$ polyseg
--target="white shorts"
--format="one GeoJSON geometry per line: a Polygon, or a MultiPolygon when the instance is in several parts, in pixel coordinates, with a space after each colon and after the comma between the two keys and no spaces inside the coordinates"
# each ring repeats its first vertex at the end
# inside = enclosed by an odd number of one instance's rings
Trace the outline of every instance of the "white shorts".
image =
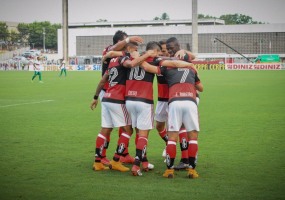
{"type": "Polygon", "coordinates": [[[128,125],[131,125],[131,121],[125,104],[119,104],[107,102],[102,102],[101,105],[101,126],[104,128],[109,128],[120,127],[128,125]]]}
{"type": "Polygon", "coordinates": [[[102,89],[99,94],[100,102],[102,102],[102,99],[105,93],[104,89],[103,91],[102,89]]]}
{"type": "Polygon", "coordinates": [[[126,106],[130,116],[133,128],[136,127],[141,130],[149,130],[154,128],[153,111],[153,104],[148,104],[143,102],[135,101],[131,101],[127,100],[126,102],[126,106]]]}
{"type": "Polygon", "coordinates": [[[154,119],[159,122],[165,122],[167,121],[168,113],[168,102],[160,101],[158,101],[156,107],[155,115],[154,119]]]}
{"type": "Polygon", "coordinates": [[[181,127],[182,123],[183,123],[187,132],[194,130],[199,131],[200,131],[199,124],[198,106],[193,102],[191,101],[174,101],[169,104],[168,121],[168,131],[178,131],[181,127]]]}
{"type": "Polygon", "coordinates": [[[197,107],[199,104],[199,97],[196,97],[197,107]]]}

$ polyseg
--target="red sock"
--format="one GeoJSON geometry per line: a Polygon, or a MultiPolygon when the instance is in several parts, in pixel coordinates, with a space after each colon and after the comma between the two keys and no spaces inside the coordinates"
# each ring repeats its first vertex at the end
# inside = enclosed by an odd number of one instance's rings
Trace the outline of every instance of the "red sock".
{"type": "Polygon", "coordinates": [[[122,133],[120,137],[119,138],[117,147],[114,157],[118,159],[115,159],[115,161],[118,161],[120,157],[123,153],[129,142],[129,140],[131,136],[131,134],[127,133],[122,133]]]}
{"type": "Polygon", "coordinates": [[[159,132],[160,137],[165,141],[166,144],[167,142],[168,141],[166,128],[163,129],[163,130],[159,132]]]}
{"type": "Polygon", "coordinates": [[[187,163],[187,164],[189,163],[188,148],[188,140],[187,133],[185,128],[181,128],[179,131],[180,148],[181,150],[181,160],[183,163],[187,163]]]}
{"type": "Polygon", "coordinates": [[[105,142],[103,151],[101,156],[102,158],[106,157],[106,151],[108,148],[110,140],[110,135],[108,136],[106,136],[106,142],[105,142]]]}
{"type": "Polygon", "coordinates": [[[136,132],[135,145],[137,145],[138,140],[139,136],[138,132],[137,134],[136,132]]]}
{"type": "Polygon", "coordinates": [[[169,169],[173,168],[174,162],[176,155],[176,141],[170,140],[168,140],[166,151],[166,160],[167,168],[169,169]]]}
{"type": "Polygon", "coordinates": [[[120,127],[119,130],[118,135],[119,133],[119,138],[123,132],[124,132],[122,127],[120,127]]]}
{"type": "Polygon", "coordinates": [[[103,134],[99,133],[96,140],[95,158],[95,162],[101,162],[101,158],[102,152],[104,148],[104,144],[106,140],[106,138],[103,134]]]}
{"type": "Polygon", "coordinates": [[[198,144],[197,139],[190,139],[188,143],[189,143],[188,151],[189,159],[189,164],[191,168],[192,166],[193,170],[196,166],[196,158],[198,150],[198,144]]]}
{"type": "Polygon", "coordinates": [[[135,163],[133,164],[140,166],[140,162],[141,163],[143,159],[146,154],[147,144],[148,140],[147,137],[142,136],[141,135],[138,139],[136,146],[136,152],[135,163]]]}

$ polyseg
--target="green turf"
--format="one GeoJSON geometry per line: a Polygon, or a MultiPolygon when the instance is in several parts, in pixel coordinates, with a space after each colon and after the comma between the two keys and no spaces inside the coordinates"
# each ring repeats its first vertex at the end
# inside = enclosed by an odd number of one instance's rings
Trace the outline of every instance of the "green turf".
{"type": "MultiPolygon", "coordinates": [[[[151,132],[148,145],[148,158],[155,166],[155,170],[145,173],[140,177],[132,177],[129,172],[124,173],[110,170],[96,172],[91,169],[94,159],[94,149],[96,137],[100,129],[100,105],[95,111],[91,111],[90,104],[100,77],[100,72],[93,71],[87,72],[68,72],[68,77],[58,77],[59,72],[42,72],[43,84],[39,83],[37,78],[31,83],[32,72],[12,71],[0,71],[0,199],[128,199],[285,199],[285,160],[284,147],[285,137],[285,71],[199,71],[200,77],[204,86],[204,92],[200,94],[201,98],[199,107],[201,131],[199,135],[199,155],[197,169],[200,177],[192,180],[186,178],[186,171],[176,172],[174,180],[163,178],[162,174],[166,168],[161,154],[165,144],[154,129],[151,132]],[[54,100],[47,102],[43,100],[54,100]]],[[[112,158],[116,145],[118,136],[116,128],[112,135],[107,157],[112,158]]],[[[132,156],[135,152],[134,137],[130,142],[130,152],[132,156]]],[[[181,155],[178,149],[177,158],[181,155]]]]}

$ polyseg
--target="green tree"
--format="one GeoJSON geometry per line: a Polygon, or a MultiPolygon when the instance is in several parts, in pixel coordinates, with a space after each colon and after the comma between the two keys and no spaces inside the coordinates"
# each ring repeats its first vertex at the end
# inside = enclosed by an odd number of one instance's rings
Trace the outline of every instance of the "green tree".
{"type": "Polygon", "coordinates": [[[107,19],[100,19],[95,22],[107,22],[107,19]]]}
{"type": "Polygon", "coordinates": [[[32,23],[31,23],[29,27],[29,30],[30,34],[28,39],[29,43],[35,43],[35,46],[38,47],[43,47],[43,28],[45,28],[45,47],[48,48],[57,48],[57,29],[60,29],[61,25],[59,24],[55,24],[51,25],[49,21],[38,22],[36,21],[32,23]]]}
{"type": "Polygon", "coordinates": [[[6,41],[8,39],[9,35],[8,27],[6,23],[7,22],[0,22],[0,40],[2,40],[6,41]]]}
{"type": "Polygon", "coordinates": [[[19,33],[19,37],[22,42],[27,40],[27,39],[29,35],[29,24],[21,23],[19,23],[17,27],[17,29],[19,33]]]}
{"type": "Polygon", "coordinates": [[[208,15],[198,14],[198,19],[217,19],[217,17],[212,16],[208,15]]]}
{"type": "Polygon", "coordinates": [[[18,33],[16,31],[12,30],[11,29],[10,36],[10,41],[14,42],[12,43],[18,42],[20,38],[18,33]]]}
{"type": "Polygon", "coordinates": [[[234,24],[262,24],[262,22],[253,21],[252,17],[246,15],[235,13],[237,14],[232,14],[222,15],[221,14],[220,19],[225,20],[225,24],[227,25],[234,24]]]}
{"type": "Polygon", "coordinates": [[[156,17],[152,20],[169,20],[170,18],[168,14],[166,13],[164,13],[160,16],[162,17],[156,17]]]}

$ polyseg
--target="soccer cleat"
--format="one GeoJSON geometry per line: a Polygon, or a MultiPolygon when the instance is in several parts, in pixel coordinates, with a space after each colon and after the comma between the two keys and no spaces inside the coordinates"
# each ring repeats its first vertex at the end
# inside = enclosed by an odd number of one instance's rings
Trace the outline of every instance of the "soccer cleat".
{"type": "Polygon", "coordinates": [[[133,164],[135,160],[135,158],[134,158],[128,154],[129,155],[124,156],[126,157],[121,156],[120,158],[120,162],[123,163],[128,163],[133,164]]]}
{"type": "Polygon", "coordinates": [[[39,81],[39,83],[45,83],[43,81],[39,81]]]}
{"type": "Polygon", "coordinates": [[[154,169],[154,165],[149,163],[150,162],[142,162],[143,170],[144,171],[146,172],[150,170],[154,169]]]}
{"type": "Polygon", "coordinates": [[[166,147],[165,147],[162,153],[162,157],[166,157],[166,147]]]}
{"type": "Polygon", "coordinates": [[[170,178],[174,178],[174,169],[167,169],[163,175],[163,177],[170,178]]]}
{"type": "Polygon", "coordinates": [[[61,77],[61,75],[59,75],[57,76],[61,77]]]}
{"type": "Polygon", "coordinates": [[[187,177],[191,179],[196,178],[198,178],[199,177],[196,170],[191,168],[188,169],[188,173],[187,177]]]}
{"type": "Polygon", "coordinates": [[[139,166],[135,165],[133,165],[131,172],[132,175],[135,176],[142,176],[142,174],[139,166]]]}
{"type": "Polygon", "coordinates": [[[110,164],[110,160],[106,157],[105,157],[101,159],[101,163],[104,165],[109,165],[110,164]]]}
{"type": "Polygon", "coordinates": [[[33,80],[30,81],[33,83],[33,80]]]}
{"type": "Polygon", "coordinates": [[[186,164],[180,161],[178,164],[179,165],[174,166],[174,169],[178,171],[183,170],[188,170],[189,166],[189,164],[186,164]]]}
{"type": "Polygon", "coordinates": [[[93,170],[97,171],[106,170],[110,168],[104,166],[103,164],[98,162],[94,162],[93,166],[93,170]]]}
{"type": "Polygon", "coordinates": [[[116,162],[117,161],[112,160],[109,165],[109,168],[115,170],[123,172],[129,171],[130,169],[122,165],[120,161],[116,162]]]}

